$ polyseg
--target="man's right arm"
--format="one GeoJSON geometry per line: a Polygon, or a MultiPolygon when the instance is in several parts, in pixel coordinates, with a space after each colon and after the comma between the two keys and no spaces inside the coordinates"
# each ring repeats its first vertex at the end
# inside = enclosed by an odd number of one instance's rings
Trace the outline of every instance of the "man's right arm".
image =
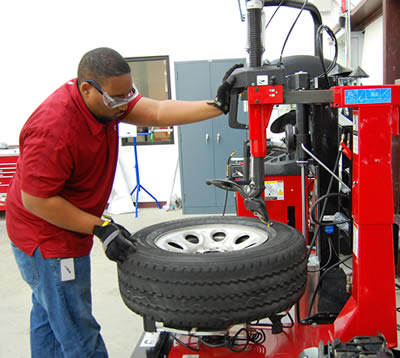
{"type": "Polygon", "coordinates": [[[21,190],[23,204],[26,209],[35,215],[49,222],[54,225],[62,228],[68,230],[82,233],[91,234],[93,233],[94,226],[102,225],[105,222],[99,218],[84,211],[75,206],[60,196],[56,196],[45,198],[34,196],[22,191],[21,190]]]}
{"type": "Polygon", "coordinates": [[[123,226],[103,220],[80,209],[69,202],[60,196],[55,196],[48,198],[43,198],[31,195],[25,192],[21,191],[23,204],[28,211],[54,225],[71,231],[89,234],[95,234],[102,242],[105,253],[110,260],[122,262],[128,257],[129,253],[133,253],[135,250],[132,244],[128,239],[131,235],[123,226]]]}

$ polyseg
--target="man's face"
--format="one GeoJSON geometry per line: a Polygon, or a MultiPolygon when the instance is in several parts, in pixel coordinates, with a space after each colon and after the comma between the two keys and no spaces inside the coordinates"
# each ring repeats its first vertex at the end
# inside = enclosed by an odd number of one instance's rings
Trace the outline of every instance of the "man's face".
{"type": "MultiPolygon", "coordinates": [[[[104,102],[103,96],[95,86],[88,82],[82,82],[80,85],[81,94],[90,112],[101,122],[107,122],[116,120],[124,114],[128,107],[128,104],[124,104],[114,108],[109,108],[104,102]]],[[[106,92],[111,97],[126,97],[131,91],[133,86],[131,74],[129,73],[120,76],[110,77],[105,81],[100,84],[102,90],[106,92]]]]}

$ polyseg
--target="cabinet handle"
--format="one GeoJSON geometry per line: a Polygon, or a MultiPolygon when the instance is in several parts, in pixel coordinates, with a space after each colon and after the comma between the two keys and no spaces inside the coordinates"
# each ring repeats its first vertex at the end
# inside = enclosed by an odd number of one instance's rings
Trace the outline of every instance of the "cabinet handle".
{"type": "Polygon", "coordinates": [[[221,134],[219,133],[217,133],[217,144],[220,144],[221,136],[221,134]]]}
{"type": "Polygon", "coordinates": [[[206,133],[205,138],[205,143],[208,144],[209,140],[209,135],[210,134],[206,133]]]}

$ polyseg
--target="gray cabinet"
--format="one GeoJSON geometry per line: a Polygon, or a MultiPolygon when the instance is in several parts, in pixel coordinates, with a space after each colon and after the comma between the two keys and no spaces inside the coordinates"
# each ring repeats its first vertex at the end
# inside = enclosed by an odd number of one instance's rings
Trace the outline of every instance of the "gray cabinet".
{"type": "MultiPolygon", "coordinates": [[[[184,214],[203,214],[222,213],[225,200],[225,191],[205,184],[206,179],[225,178],[226,172],[226,165],[230,154],[234,151],[238,152],[237,156],[242,156],[242,145],[247,136],[247,131],[229,128],[227,115],[222,115],[213,119],[197,123],[180,126],[178,130],[179,140],[179,156],[183,209],[184,214]]],[[[218,87],[221,83],[224,74],[234,63],[244,63],[244,59],[230,59],[226,60],[175,62],[176,88],[176,98],[182,100],[201,100],[214,98],[218,87]]],[[[229,193],[226,213],[235,213],[235,205],[233,193],[229,193]]],[[[242,105],[239,100],[239,120],[244,123],[248,120],[243,110],[242,105]]]]}

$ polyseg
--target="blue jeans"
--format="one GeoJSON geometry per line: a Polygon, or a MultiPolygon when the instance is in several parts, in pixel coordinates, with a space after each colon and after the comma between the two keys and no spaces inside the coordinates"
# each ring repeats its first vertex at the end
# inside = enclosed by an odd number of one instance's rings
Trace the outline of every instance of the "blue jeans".
{"type": "Polygon", "coordinates": [[[90,260],[89,256],[74,259],[75,273],[75,279],[70,281],[61,281],[60,274],[60,259],[43,259],[38,247],[31,258],[11,243],[14,255],[22,276],[32,289],[32,300],[33,304],[30,324],[31,358],[82,358],[86,357],[101,358],[109,357],[103,340],[100,334],[100,327],[92,314],[91,293],[90,260]]]}

